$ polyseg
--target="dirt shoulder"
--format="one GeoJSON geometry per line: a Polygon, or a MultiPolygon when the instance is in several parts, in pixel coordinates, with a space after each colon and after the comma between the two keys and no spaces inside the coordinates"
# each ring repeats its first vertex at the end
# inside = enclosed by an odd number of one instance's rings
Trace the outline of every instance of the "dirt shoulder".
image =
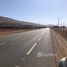
{"type": "Polygon", "coordinates": [[[57,56],[56,57],[56,58],[57,66],[61,58],[66,57],[67,57],[67,41],[59,34],[55,31],[51,29],[51,35],[52,39],[55,52],[57,56]]]}
{"type": "Polygon", "coordinates": [[[5,35],[17,33],[29,31],[34,30],[32,29],[0,29],[0,36],[5,35]]]}
{"type": "Polygon", "coordinates": [[[67,28],[55,28],[53,29],[57,32],[67,40],[67,28]]]}

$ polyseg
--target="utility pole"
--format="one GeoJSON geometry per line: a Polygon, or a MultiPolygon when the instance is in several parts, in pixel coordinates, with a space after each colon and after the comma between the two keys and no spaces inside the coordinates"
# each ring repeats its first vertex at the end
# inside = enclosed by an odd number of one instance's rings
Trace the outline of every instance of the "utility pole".
{"type": "Polygon", "coordinates": [[[59,24],[60,22],[60,18],[58,18],[58,28],[60,25],[59,24]]]}
{"type": "Polygon", "coordinates": [[[63,22],[63,28],[65,31],[65,22],[63,22]]]}
{"type": "Polygon", "coordinates": [[[62,20],[60,26],[62,27],[62,20]]]}
{"type": "Polygon", "coordinates": [[[65,27],[65,22],[63,22],[63,27],[65,27]]]}

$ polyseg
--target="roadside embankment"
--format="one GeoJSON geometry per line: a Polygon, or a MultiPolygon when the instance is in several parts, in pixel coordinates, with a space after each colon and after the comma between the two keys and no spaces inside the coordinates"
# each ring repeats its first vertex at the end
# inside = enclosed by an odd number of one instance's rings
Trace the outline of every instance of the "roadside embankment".
{"type": "Polygon", "coordinates": [[[53,45],[56,55],[57,55],[56,58],[57,66],[61,58],[66,57],[67,57],[67,40],[63,38],[60,34],[53,29],[51,29],[51,35],[53,43],[53,45]]]}

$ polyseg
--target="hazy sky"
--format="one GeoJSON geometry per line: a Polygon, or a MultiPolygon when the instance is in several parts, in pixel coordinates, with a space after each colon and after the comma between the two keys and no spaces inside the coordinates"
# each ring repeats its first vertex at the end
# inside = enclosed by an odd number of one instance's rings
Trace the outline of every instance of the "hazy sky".
{"type": "Polygon", "coordinates": [[[21,20],[30,21],[38,23],[39,22],[45,24],[57,24],[57,18],[60,17],[60,20],[65,22],[66,24],[67,20],[67,0],[0,0],[0,16],[4,16],[16,19],[21,20]]]}

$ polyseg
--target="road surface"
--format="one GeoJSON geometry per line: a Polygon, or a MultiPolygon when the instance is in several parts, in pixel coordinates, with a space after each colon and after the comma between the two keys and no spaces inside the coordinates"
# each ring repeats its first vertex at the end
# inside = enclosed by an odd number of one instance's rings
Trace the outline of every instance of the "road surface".
{"type": "Polygon", "coordinates": [[[50,33],[50,29],[48,28],[44,28],[46,29],[41,29],[32,31],[24,32],[12,34],[1,36],[0,37],[0,67],[56,67],[56,64],[54,52],[51,38],[50,33]]]}

